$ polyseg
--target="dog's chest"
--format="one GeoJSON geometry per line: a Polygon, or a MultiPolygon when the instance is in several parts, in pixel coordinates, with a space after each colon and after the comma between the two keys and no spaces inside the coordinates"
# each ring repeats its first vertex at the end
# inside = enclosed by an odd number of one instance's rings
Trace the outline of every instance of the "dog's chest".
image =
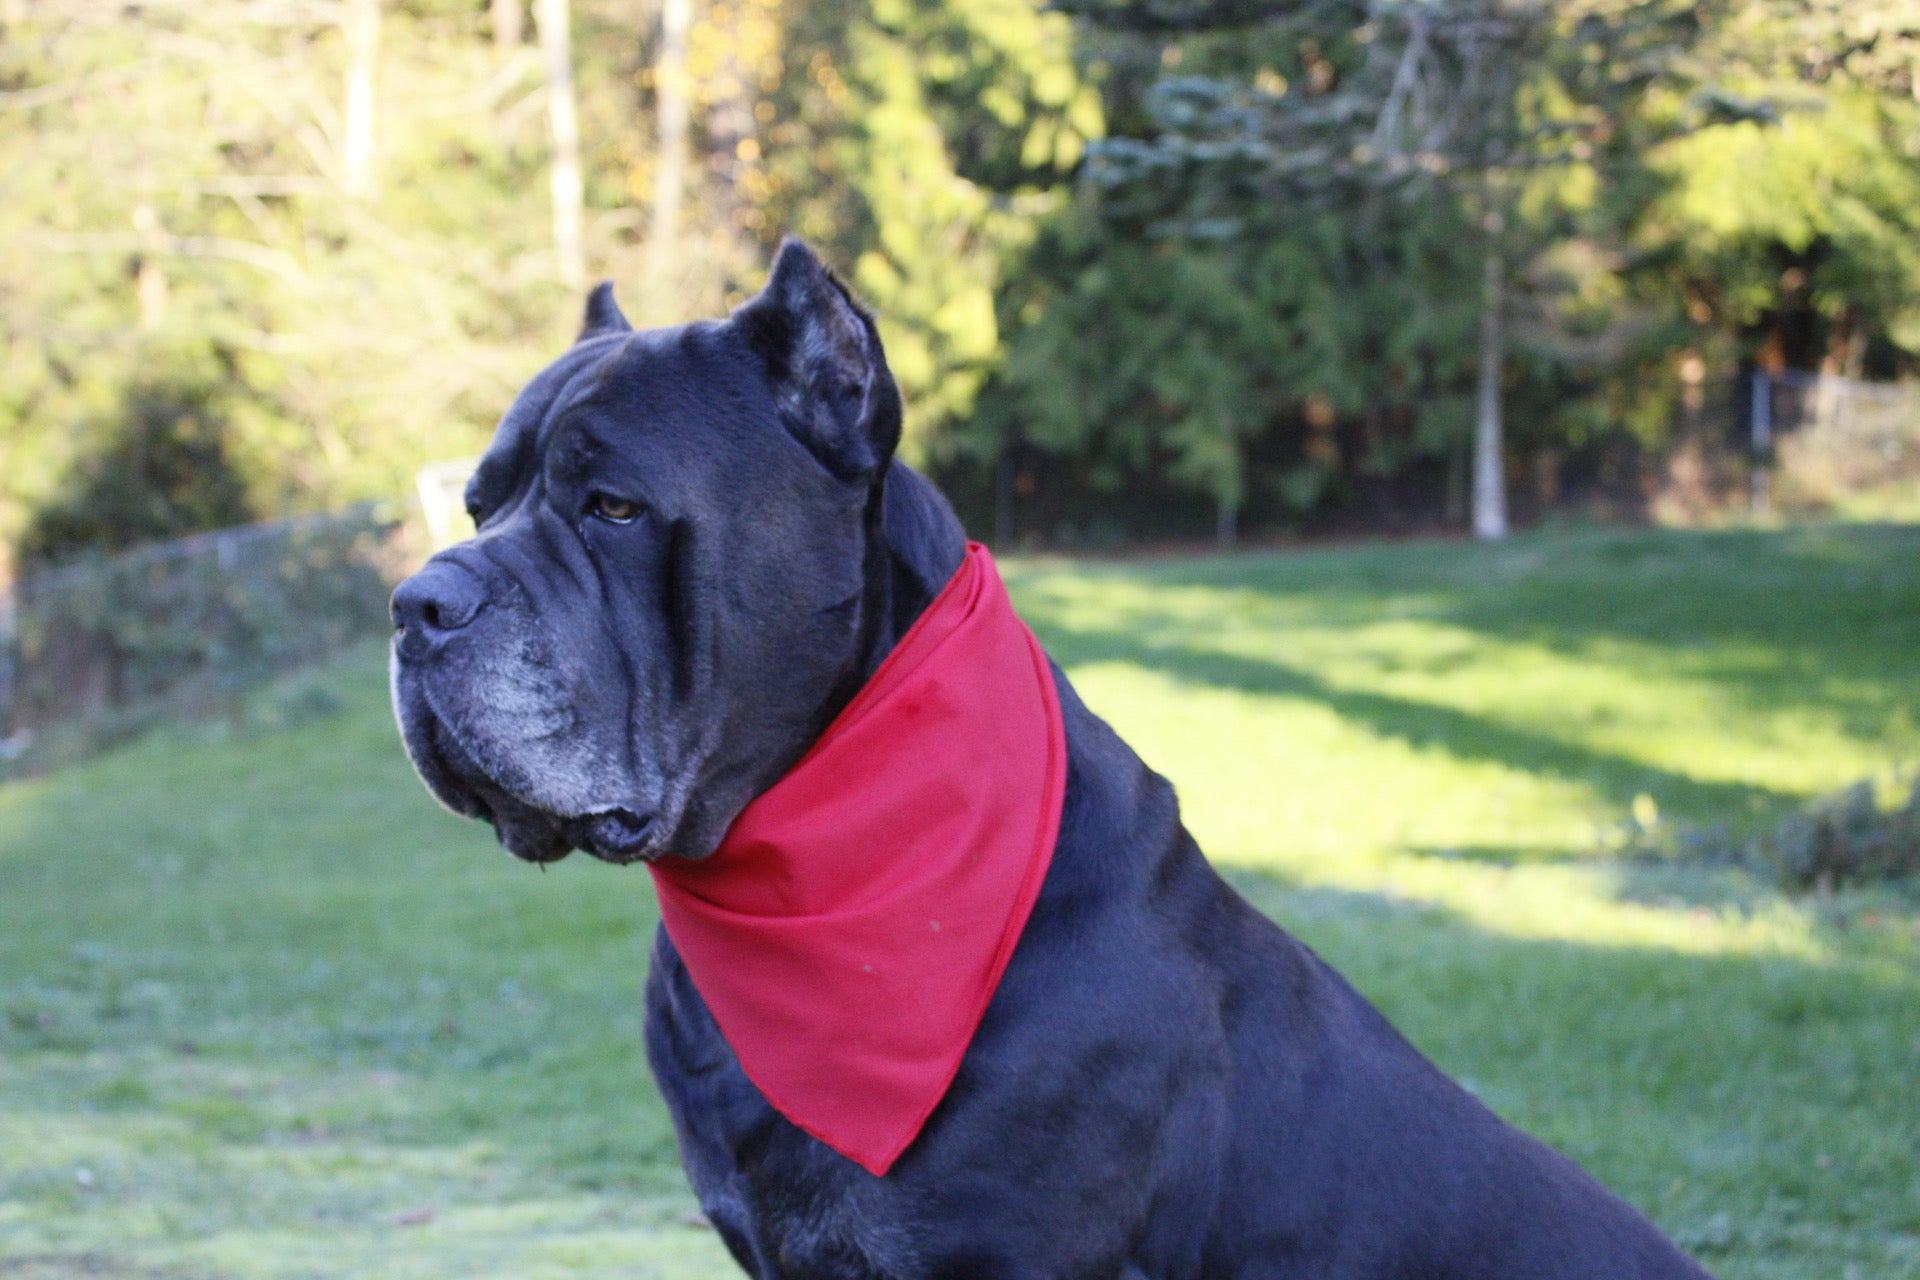
{"type": "Polygon", "coordinates": [[[921,1274],[912,1250],[911,1199],[895,1185],[868,1177],[781,1118],[746,1077],[663,932],[655,950],[648,992],[647,1040],[650,1062],[674,1123],[687,1173],[703,1210],[743,1268],[761,1280],[827,1276],[840,1280],[896,1280],[921,1274]]]}
{"type": "MultiPolygon", "coordinates": [[[[747,1079],[664,931],[656,941],[648,994],[648,1053],[679,1137],[683,1162],[703,1208],[744,1268],[759,1279],[916,1280],[920,1277],[1126,1275],[1145,1239],[1141,1228],[1159,1205],[1167,1221],[1203,1220],[1214,1193],[1210,1162],[1193,1155],[1214,1150],[1223,1136],[1217,1106],[1219,1049],[1206,1017],[1217,1002],[1172,997],[1174,968],[1150,959],[1139,930],[1096,929],[1078,939],[1090,973],[1132,973],[1130,982],[1093,981],[1080,990],[1057,964],[1048,965],[1046,938],[1032,936],[1014,960],[950,1091],[907,1156],[884,1177],[875,1178],[788,1123],[747,1079]]],[[[1192,1274],[1179,1265],[1153,1273],[1192,1274]]]]}

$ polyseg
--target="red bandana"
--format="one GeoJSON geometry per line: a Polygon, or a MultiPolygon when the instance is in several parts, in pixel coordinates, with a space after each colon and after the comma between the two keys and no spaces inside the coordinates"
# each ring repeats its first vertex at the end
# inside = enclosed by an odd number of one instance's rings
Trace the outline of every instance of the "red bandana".
{"type": "Polygon", "coordinates": [[[876,1175],[884,1174],[914,1138],[950,1084],[1037,898],[1058,833],[1067,767],[1063,726],[1048,659],[1015,613],[986,548],[970,543],[963,564],[858,694],[794,768],[741,812],[717,852],[701,862],[652,863],[665,927],[748,1077],[787,1119],[876,1175]]]}

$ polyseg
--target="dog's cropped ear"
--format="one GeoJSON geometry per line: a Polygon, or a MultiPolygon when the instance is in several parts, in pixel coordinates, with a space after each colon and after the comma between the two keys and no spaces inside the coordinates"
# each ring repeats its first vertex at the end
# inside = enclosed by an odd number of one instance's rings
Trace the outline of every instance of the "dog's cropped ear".
{"type": "Polygon", "coordinates": [[[576,341],[617,333],[630,332],[632,327],[620,309],[615,299],[612,281],[603,281],[593,289],[586,304],[583,326],[576,341]]]}
{"type": "Polygon", "coordinates": [[[803,243],[790,238],[783,243],[763,291],[734,312],[733,321],[752,347],[764,357],[782,422],[832,473],[847,480],[879,477],[892,457],[901,429],[901,397],[889,371],[873,319],[803,243]]]}

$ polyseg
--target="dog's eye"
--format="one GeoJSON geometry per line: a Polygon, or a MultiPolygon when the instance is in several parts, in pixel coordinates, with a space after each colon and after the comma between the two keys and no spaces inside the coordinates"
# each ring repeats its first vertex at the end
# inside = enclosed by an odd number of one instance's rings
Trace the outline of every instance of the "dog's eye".
{"type": "Polygon", "coordinates": [[[591,513],[597,517],[612,523],[623,524],[631,522],[639,513],[639,507],[637,503],[608,494],[600,493],[594,495],[590,502],[591,513]]]}

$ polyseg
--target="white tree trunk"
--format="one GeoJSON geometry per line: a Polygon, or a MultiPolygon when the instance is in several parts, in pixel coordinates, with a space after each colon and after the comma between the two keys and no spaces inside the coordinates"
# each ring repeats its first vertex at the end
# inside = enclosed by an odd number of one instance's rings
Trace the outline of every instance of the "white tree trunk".
{"type": "Polygon", "coordinates": [[[347,0],[343,22],[348,46],[348,62],[345,81],[343,160],[345,185],[349,195],[366,195],[372,188],[375,137],[375,69],[380,31],[380,0],[347,0]]]}
{"type": "Polygon", "coordinates": [[[1504,267],[1499,246],[1504,222],[1498,212],[1488,214],[1484,269],[1472,493],[1472,520],[1475,536],[1492,541],[1505,537],[1508,532],[1501,403],[1501,384],[1504,361],[1504,267]]]}
{"type": "Polygon", "coordinates": [[[135,208],[131,219],[140,239],[141,249],[137,259],[136,276],[136,292],[141,318],[141,327],[149,331],[157,329],[163,324],[169,293],[168,279],[160,263],[166,238],[152,205],[143,200],[135,208]]]}
{"type": "Polygon", "coordinates": [[[550,180],[556,260],[559,279],[570,288],[584,288],[586,277],[583,243],[583,184],[581,174],[579,128],[572,73],[569,0],[535,0],[536,23],[545,61],[552,151],[550,180]]]}
{"type": "Polygon", "coordinates": [[[691,91],[686,64],[688,34],[692,20],[692,0],[664,0],[661,16],[662,29],[655,70],[657,117],[657,151],[652,213],[648,247],[648,295],[645,306],[650,319],[663,322],[677,319],[675,265],[680,216],[685,193],[691,91]]]}
{"type": "Polygon", "coordinates": [[[505,53],[516,49],[523,41],[523,0],[491,0],[490,10],[492,33],[496,48],[505,53]]]}

